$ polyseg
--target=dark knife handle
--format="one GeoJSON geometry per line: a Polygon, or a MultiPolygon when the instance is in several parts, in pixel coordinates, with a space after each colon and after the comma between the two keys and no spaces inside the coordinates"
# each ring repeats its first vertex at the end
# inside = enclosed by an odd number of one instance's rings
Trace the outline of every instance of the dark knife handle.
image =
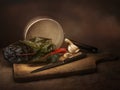
{"type": "Polygon", "coordinates": [[[79,43],[73,40],[73,43],[78,46],[78,47],[84,51],[93,53],[97,53],[98,52],[98,48],[94,47],[95,46],[88,45],[81,43],[79,43]]]}

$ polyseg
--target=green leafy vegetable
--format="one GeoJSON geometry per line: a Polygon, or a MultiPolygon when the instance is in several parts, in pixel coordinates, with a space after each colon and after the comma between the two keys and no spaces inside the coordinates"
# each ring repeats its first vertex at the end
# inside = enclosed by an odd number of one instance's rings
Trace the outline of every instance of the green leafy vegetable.
{"type": "Polygon", "coordinates": [[[31,61],[35,62],[39,61],[40,62],[46,62],[44,61],[46,60],[41,58],[43,57],[47,54],[54,50],[56,47],[52,42],[52,40],[47,38],[40,37],[36,37],[29,40],[23,40],[23,41],[21,40],[15,43],[10,45],[3,50],[3,54],[4,54],[6,60],[10,61],[12,63],[21,63],[25,61],[30,62],[28,61],[33,62],[31,61]]]}

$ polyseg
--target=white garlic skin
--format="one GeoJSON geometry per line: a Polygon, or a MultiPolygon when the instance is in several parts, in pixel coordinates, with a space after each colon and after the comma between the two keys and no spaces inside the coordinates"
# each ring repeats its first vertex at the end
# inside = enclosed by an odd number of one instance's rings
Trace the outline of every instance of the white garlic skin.
{"type": "Polygon", "coordinates": [[[65,42],[69,44],[68,47],[68,52],[72,53],[76,53],[80,51],[80,50],[76,45],[71,42],[73,41],[68,40],[70,39],[65,38],[65,42]]]}

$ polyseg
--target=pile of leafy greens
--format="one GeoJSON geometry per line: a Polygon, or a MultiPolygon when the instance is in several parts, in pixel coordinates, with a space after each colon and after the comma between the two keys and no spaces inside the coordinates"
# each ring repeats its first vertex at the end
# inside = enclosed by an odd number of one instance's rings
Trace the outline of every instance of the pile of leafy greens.
{"type": "Polygon", "coordinates": [[[29,40],[21,40],[14,43],[10,45],[3,49],[3,52],[5,59],[12,63],[19,63],[34,62],[46,62],[46,59],[44,58],[43,57],[47,54],[54,50],[55,50],[56,46],[52,43],[52,39],[40,37],[36,37],[34,38],[33,38],[29,40]]]}

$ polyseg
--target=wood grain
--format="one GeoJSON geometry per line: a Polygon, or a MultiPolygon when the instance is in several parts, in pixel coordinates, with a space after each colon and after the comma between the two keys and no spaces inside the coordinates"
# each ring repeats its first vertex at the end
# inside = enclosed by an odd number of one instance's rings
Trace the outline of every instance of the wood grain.
{"type": "Polygon", "coordinates": [[[14,64],[13,67],[13,72],[15,81],[20,82],[30,81],[37,80],[47,79],[61,77],[65,76],[78,75],[82,75],[87,73],[91,73],[96,71],[96,62],[99,61],[105,60],[105,61],[107,60],[108,61],[112,59],[113,60],[117,58],[112,58],[110,57],[114,57],[109,54],[96,54],[92,55],[88,55],[87,57],[77,61],[71,63],[56,67],[42,71],[35,73],[31,73],[31,71],[32,71],[43,66],[44,65],[37,66],[39,65],[34,66],[36,65],[24,64],[14,64]]]}

